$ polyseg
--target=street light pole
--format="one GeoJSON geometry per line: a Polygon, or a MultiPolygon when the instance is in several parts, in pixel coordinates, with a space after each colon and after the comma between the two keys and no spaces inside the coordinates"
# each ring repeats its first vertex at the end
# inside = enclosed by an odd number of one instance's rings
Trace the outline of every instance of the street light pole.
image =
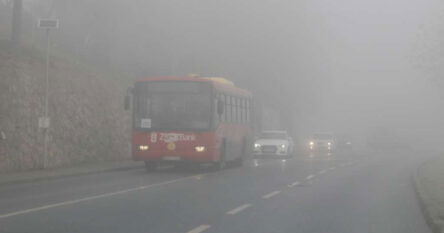
{"type": "Polygon", "coordinates": [[[38,27],[46,30],[46,36],[47,42],[46,47],[45,82],[44,108],[44,116],[39,118],[39,128],[42,128],[44,131],[44,143],[42,163],[42,169],[47,168],[48,164],[48,150],[49,138],[48,133],[50,124],[50,120],[48,115],[49,109],[49,83],[50,47],[50,29],[57,29],[59,25],[58,19],[40,19],[39,19],[38,27]]]}
{"type": "MultiPolygon", "coordinates": [[[[46,122],[47,120],[49,124],[48,111],[49,95],[49,68],[50,48],[50,30],[48,27],[46,30],[47,43],[46,54],[46,66],[45,71],[46,75],[45,80],[46,78],[45,85],[45,97],[44,116],[46,122]]],[[[44,132],[44,149],[43,164],[43,168],[47,168],[48,152],[48,134],[49,126],[50,125],[45,123],[47,127],[45,127],[44,132]]]]}

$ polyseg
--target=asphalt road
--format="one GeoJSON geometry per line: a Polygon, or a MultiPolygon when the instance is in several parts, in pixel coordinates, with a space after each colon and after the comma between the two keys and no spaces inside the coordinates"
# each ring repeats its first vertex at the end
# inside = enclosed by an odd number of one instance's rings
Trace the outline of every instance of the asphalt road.
{"type": "Polygon", "coordinates": [[[293,159],[284,160],[264,159],[248,161],[244,167],[232,168],[217,172],[211,172],[201,169],[182,171],[171,168],[165,168],[158,172],[149,174],[142,169],[65,178],[26,184],[9,185],[0,187],[0,232],[5,233],[15,232],[52,233],[70,232],[112,233],[116,232],[147,233],[251,232],[258,233],[292,232],[329,233],[402,233],[426,233],[430,232],[423,218],[410,181],[411,171],[424,159],[409,153],[358,153],[338,153],[331,155],[299,156],[293,159]]]}

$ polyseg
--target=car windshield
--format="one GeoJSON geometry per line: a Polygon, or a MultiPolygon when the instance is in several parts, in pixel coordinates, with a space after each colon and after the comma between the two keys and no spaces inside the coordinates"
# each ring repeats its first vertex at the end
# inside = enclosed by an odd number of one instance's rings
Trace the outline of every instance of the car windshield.
{"type": "Polygon", "coordinates": [[[284,132],[262,132],[260,136],[261,139],[287,139],[288,135],[284,132]]]}
{"type": "Polygon", "coordinates": [[[135,102],[134,127],[139,129],[160,130],[197,130],[208,129],[210,125],[212,113],[211,108],[211,91],[210,87],[207,83],[191,82],[143,82],[136,84],[135,93],[135,102]]]}
{"type": "Polygon", "coordinates": [[[318,133],[316,134],[314,134],[313,137],[314,140],[331,140],[333,139],[333,135],[332,134],[318,133]]]}

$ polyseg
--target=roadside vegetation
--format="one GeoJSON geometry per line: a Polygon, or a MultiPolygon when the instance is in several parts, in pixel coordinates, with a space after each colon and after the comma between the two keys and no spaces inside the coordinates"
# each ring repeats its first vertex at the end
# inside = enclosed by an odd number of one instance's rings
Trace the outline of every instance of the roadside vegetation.
{"type": "Polygon", "coordinates": [[[444,228],[444,161],[444,157],[440,155],[440,157],[429,161],[423,164],[418,170],[417,175],[415,181],[418,189],[418,193],[421,199],[426,216],[429,223],[433,229],[437,232],[443,232],[444,228]]]}
{"type": "MultiPolygon", "coordinates": [[[[122,109],[123,97],[131,78],[120,75],[110,69],[105,69],[63,49],[56,42],[51,44],[52,53],[50,67],[49,116],[51,120],[51,126],[49,130],[49,146],[48,167],[68,166],[99,161],[118,160],[128,158],[129,154],[128,138],[129,116],[122,109]]],[[[0,3],[0,172],[7,172],[42,168],[43,162],[43,132],[38,126],[38,118],[43,116],[45,81],[45,55],[44,46],[38,38],[44,32],[32,31],[28,26],[33,24],[29,14],[23,14],[24,23],[21,46],[18,50],[13,51],[9,37],[11,12],[7,1],[0,3]]]]}

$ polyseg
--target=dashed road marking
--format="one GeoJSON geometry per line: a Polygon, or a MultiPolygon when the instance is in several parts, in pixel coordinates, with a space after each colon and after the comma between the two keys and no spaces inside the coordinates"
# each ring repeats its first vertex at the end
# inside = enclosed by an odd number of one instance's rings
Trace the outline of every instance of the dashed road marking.
{"type": "Polygon", "coordinates": [[[242,205],[236,208],[231,210],[226,213],[228,215],[234,215],[252,206],[251,204],[245,204],[243,205],[242,205]]]}
{"type": "Polygon", "coordinates": [[[269,193],[261,197],[264,199],[268,199],[280,193],[282,191],[276,191],[269,193]]]}
{"type": "Polygon", "coordinates": [[[293,187],[299,185],[300,183],[296,181],[297,182],[293,182],[293,183],[288,185],[288,187],[293,187]]]}
{"type": "Polygon", "coordinates": [[[151,184],[152,185],[141,186],[134,188],[117,191],[83,198],[67,201],[42,206],[18,211],[4,214],[0,215],[0,219],[31,213],[45,210],[63,206],[71,205],[79,203],[93,200],[98,199],[114,196],[131,192],[144,190],[150,188],[159,186],[178,182],[187,179],[192,178],[197,176],[193,175],[189,176],[171,180],[159,183],[151,184]]]}
{"type": "Polygon", "coordinates": [[[328,171],[326,170],[322,170],[320,171],[319,172],[320,176],[321,175],[326,173],[328,171]]]}
{"type": "Polygon", "coordinates": [[[335,170],[337,168],[335,167],[330,167],[329,170],[335,170]]]}
{"type": "Polygon", "coordinates": [[[210,225],[201,225],[187,232],[188,233],[199,233],[203,232],[211,227],[210,225]]]}
{"type": "Polygon", "coordinates": [[[306,180],[309,180],[315,177],[315,175],[310,175],[306,177],[306,180]]]}

